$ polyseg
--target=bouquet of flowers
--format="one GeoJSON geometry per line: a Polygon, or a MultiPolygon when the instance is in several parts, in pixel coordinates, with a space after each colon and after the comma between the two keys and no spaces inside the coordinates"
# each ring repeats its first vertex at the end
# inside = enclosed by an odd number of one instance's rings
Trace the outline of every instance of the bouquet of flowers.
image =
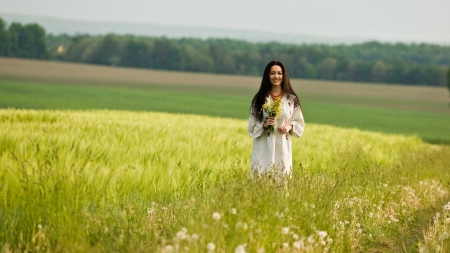
{"type": "MultiPolygon", "coordinates": [[[[267,101],[264,105],[263,103],[262,110],[265,112],[270,116],[268,117],[280,118],[281,110],[281,104],[282,100],[280,96],[279,98],[273,99],[269,101],[267,101]]],[[[272,133],[274,133],[274,126],[272,125],[269,126],[269,131],[272,133]]]]}

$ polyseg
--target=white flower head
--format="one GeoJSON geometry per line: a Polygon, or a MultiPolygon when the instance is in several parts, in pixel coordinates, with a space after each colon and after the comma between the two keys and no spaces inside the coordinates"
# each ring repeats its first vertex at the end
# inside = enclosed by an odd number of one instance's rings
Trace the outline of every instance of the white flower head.
{"type": "Polygon", "coordinates": [[[238,245],[235,250],[235,253],[246,253],[245,244],[241,245],[238,245]]]}
{"type": "Polygon", "coordinates": [[[307,243],[314,244],[315,242],[315,240],[313,235],[310,235],[307,240],[309,242],[307,243]]]}
{"type": "Polygon", "coordinates": [[[238,212],[237,211],[235,208],[231,208],[233,209],[230,209],[230,213],[234,215],[238,212]]]}
{"type": "Polygon", "coordinates": [[[172,245],[168,245],[164,248],[164,252],[169,253],[173,253],[174,251],[174,247],[172,245]]]}
{"type": "Polygon", "coordinates": [[[318,234],[320,238],[324,238],[329,234],[325,231],[318,231],[318,234]]]}
{"type": "Polygon", "coordinates": [[[210,242],[207,244],[207,248],[208,252],[213,252],[214,251],[216,247],[214,243],[210,242]]]}
{"type": "Polygon", "coordinates": [[[283,227],[281,231],[281,233],[285,235],[289,233],[289,227],[283,227]]]}
{"type": "Polygon", "coordinates": [[[220,220],[221,219],[221,215],[217,212],[215,212],[215,214],[214,212],[212,216],[214,220],[220,220]]]}
{"type": "Polygon", "coordinates": [[[180,240],[185,240],[186,238],[186,233],[182,231],[178,231],[176,236],[178,236],[176,237],[180,240]]]}
{"type": "Polygon", "coordinates": [[[192,234],[191,238],[194,240],[198,240],[199,238],[199,236],[198,235],[194,233],[195,234],[192,234]]]}
{"type": "Polygon", "coordinates": [[[299,239],[299,235],[297,234],[293,234],[293,238],[294,240],[298,240],[299,239]]]}
{"type": "Polygon", "coordinates": [[[283,248],[289,248],[289,243],[288,242],[284,242],[283,244],[283,248]]]}
{"type": "Polygon", "coordinates": [[[299,249],[298,250],[303,248],[304,246],[304,245],[303,241],[295,241],[293,244],[293,246],[295,249],[299,249]]]}

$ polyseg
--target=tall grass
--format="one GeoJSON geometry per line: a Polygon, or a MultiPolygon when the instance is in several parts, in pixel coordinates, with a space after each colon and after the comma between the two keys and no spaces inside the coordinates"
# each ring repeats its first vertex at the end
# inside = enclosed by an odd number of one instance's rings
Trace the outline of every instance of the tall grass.
{"type": "Polygon", "coordinates": [[[426,243],[425,239],[417,240],[428,227],[429,219],[420,219],[424,215],[429,218],[449,200],[450,180],[448,159],[450,152],[449,147],[426,144],[416,137],[389,135],[312,124],[308,124],[304,138],[293,140],[294,172],[291,179],[280,183],[266,178],[255,180],[249,180],[249,160],[252,140],[246,135],[246,121],[191,115],[114,111],[41,111],[8,109],[0,111],[0,239],[4,251],[97,252],[111,251],[128,252],[203,252],[207,251],[226,252],[244,250],[250,252],[359,252],[376,251],[393,252],[418,250],[419,243],[426,243]]]}

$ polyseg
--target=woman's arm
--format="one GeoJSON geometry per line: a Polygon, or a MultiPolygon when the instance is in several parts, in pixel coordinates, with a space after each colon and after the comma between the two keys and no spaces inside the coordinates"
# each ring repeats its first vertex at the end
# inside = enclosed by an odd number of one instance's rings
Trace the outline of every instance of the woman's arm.
{"type": "Polygon", "coordinates": [[[252,113],[251,112],[249,116],[248,127],[248,134],[253,138],[257,138],[263,134],[264,130],[264,121],[260,122],[259,120],[254,117],[252,113]]]}
{"type": "Polygon", "coordinates": [[[289,132],[291,136],[296,137],[301,137],[303,133],[305,126],[305,124],[301,108],[298,104],[295,104],[294,107],[293,112],[290,123],[292,126],[292,128],[290,132],[289,132]]]}

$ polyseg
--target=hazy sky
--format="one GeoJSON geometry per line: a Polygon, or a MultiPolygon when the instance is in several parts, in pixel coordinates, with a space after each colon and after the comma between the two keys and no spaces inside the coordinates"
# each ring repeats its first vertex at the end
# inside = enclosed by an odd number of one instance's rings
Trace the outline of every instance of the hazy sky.
{"type": "Polygon", "coordinates": [[[391,41],[399,41],[434,42],[450,44],[450,0],[294,0],[281,0],[277,1],[257,0],[163,0],[157,1],[145,0],[0,0],[0,11],[9,13],[28,14],[94,21],[115,21],[199,26],[269,31],[275,31],[285,33],[304,34],[339,37],[365,37],[391,41]]]}

